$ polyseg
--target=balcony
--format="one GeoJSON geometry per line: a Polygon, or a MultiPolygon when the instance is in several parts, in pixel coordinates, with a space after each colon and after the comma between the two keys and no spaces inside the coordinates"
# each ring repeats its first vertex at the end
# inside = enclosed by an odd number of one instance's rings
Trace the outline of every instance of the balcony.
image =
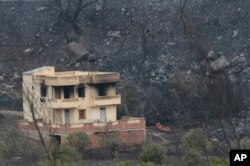
{"type": "Polygon", "coordinates": [[[119,95],[114,95],[112,96],[98,96],[94,98],[94,102],[93,106],[99,106],[112,105],[116,105],[121,104],[121,96],[119,95]]]}
{"type": "Polygon", "coordinates": [[[107,83],[118,82],[120,79],[120,74],[118,73],[108,73],[106,74],[100,74],[94,75],[93,74],[91,83],[95,84],[102,83],[107,83]]]}
{"type": "Polygon", "coordinates": [[[45,85],[61,86],[71,85],[75,85],[79,84],[79,77],[77,76],[64,76],[60,77],[46,77],[45,80],[45,85]]]}
{"type": "Polygon", "coordinates": [[[39,83],[45,83],[45,85],[59,86],[76,85],[80,84],[81,83],[91,83],[95,84],[102,83],[107,83],[118,82],[120,79],[120,74],[118,73],[110,73],[91,75],[74,75],[74,73],[72,73],[64,74],[66,73],[65,71],[63,76],[63,74],[59,74],[55,76],[50,76],[36,75],[34,79],[34,82],[39,83]]]}
{"type": "Polygon", "coordinates": [[[48,102],[47,106],[50,108],[75,108],[79,106],[80,104],[80,100],[82,99],[76,98],[70,98],[66,99],[47,99],[47,104],[48,102]]]}

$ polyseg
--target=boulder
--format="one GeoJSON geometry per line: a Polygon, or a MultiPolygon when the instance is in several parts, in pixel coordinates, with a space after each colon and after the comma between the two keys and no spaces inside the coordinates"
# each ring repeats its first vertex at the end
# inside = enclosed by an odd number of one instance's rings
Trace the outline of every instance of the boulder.
{"type": "Polygon", "coordinates": [[[233,37],[236,37],[238,33],[237,30],[234,30],[233,33],[233,37]]]}
{"type": "Polygon", "coordinates": [[[82,64],[78,62],[78,63],[75,64],[75,68],[76,66],[77,68],[82,64]]]}
{"type": "Polygon", "coordinates": [[[185,73],[188,75],[190,75],[192,72],[190,69],[185,73]]]}
{"type": "Polygon", "coordinates": [[[207,56],[208,58],[212,58],[214,55],[214,51],[209,51],[207,56]]]}
{"type": "Polygon", "coordinates": [[[10,68],[6,65],[0,62],[0,73],[4,75],[11,73],[11,72],[10,68]]]}
{"type": "Polygon", "coordinates": [[[19,74],[18,73],[14,73],[13,76],[12,80],[17,80],[21,78],[19,74]]]}
{"type": "Polygon", "coordinates": [[[90,54],[88,57],[88,61],[91,62],[93,62],[97,60],[97,56],[94,54],[90,54]]]}
{"type": "Polygon", "coordinates": [[[236,56],[230,63],[230,65],[234,67],[235,70],[241,70],[247,67],[247,63],[248,65],[247,59],[243,56],[236,56]]]}
{"type": "Polygon", "coordinates": [[[121,37],[120,31],[109,31],[107,35],[107,36],[115,38],[121,37]]]}
{"type": "Polygon", "coordinates": [[[86,47],[81,43],[74,42],[70,42],[68,45],[68,47],[69,51],[70,51],[75,54],[78,58],[88,54],[88,51],[86,47]]]}
{"type": "Polygon", "coordinates": [[[40,7],[35,10],[37,11],[43,11],[47,8],[43,7],[40,7]]]}
{"type": "Polygon", "coordinates": [[[76,64],[77,63],[76,59],[73,59],[69,61],[69,66],[72,66],[76,64]]]}
{"type": "Polygon", "coordinates": [[[95,10],[98,12],[102,10],[103,10],[104,2],[104,0],[97,0],[96,4],[95,5],[95,10]]]}
{"type": "Polygon", "coordinates": [[[67,33],[67,42],[70,42],[68,43],[72,42],[73,44],[73,40],[74,42],[77,38],[77,34],[76,36],[75,32],[71,31],[67,33]]]}
{"type": "Polygon", "coordinates": [[[209,51],[207,55],[207,59],[208,58],[211,60],[216,60],[218,57],[219,56],[215,54],[214,51],[209,51]]]}
{"type": "Polygon", "coordinates": [[[65,58],[61,58],[59,59],[61,62],[65,62],[65,58]]]}
{"type": "Polygon", "coordinates": [[[36,33],[35,36],[37,38],[41,37],[40,36],[40,33],[36,33]]]}
{"type": "Polygon", "coordinates": [[[243,70],[243,73],[248,77],[250,77],[250,67],[247,67],[247,68],[243,70]]]}
{"type": "Polygon", "coordinates": [[[214,61],[210,63],[210,68],[211,66],[212,71],[218,71],[222,70],[226,67],[228,66],[228,62],[224,56],[222,56],[218,58],[214,61]]]}
{"type": "Polygon", "coordinates": [[[38,53],[42,53],[43,52],[43,48],[39,48],[38,53]]]}
{"type": "Polygon", "coordinates": [[[238,59],[238,62],[241,63],[246,63],[247,61],[247,60],[244,56],[240,56],[238,59]]]}
{"type": "Polygon", "coordinates": [[[77,62],[87,61],[89,57],[89,54],[84,54],[86,55],[79,56],[76,58],[75,59],[76,63],[77,62]]]}
{"type": "Polygon", "coordinates": [[[34,50],[32,48],[28,48],[23,51],[25,54],[28,54],[32,52],[34,50]]]}

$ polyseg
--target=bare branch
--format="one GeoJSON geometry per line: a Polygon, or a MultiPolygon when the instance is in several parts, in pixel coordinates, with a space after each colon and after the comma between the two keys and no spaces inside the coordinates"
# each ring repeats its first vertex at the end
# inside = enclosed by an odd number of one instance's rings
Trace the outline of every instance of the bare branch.
{"type": "Polygon", "coordinates": [[[52,166],[56,166],[56,164],[53,156],[51,152],[47,146],[41,132],[40,128],[39,128],[37,120],[35,116],[35,112],[34,103],[33,104],[32,100],[34,97],[33,93],[29,91],[28,87],[24,84],[23,85],[23,93],[25,98],[29,104],[30,110],[32,117],[32,119],[35,125],[36,130],[38,134],[40,141],[46,152],[48,156],[49,162],[50,160],[50,165],[52,166]],[[31,97],[28,95],[32,95],[31,97]]]}

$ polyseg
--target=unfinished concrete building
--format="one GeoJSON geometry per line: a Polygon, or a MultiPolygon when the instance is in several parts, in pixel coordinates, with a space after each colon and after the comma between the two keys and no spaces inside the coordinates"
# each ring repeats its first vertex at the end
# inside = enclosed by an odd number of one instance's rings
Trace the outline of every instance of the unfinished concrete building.
{"type": "Polygon", "coordinates": [[[20,122],[19,127],[22,130],[28,133],[35,135],[36,127],[34,119],[45,137],[55,137],[60,143],[70,132],[80,131],[85,132],[91,137],[92,147],[96,146],[99,132],[119,131],[123,144],[142,144],[145,139],[145,122],[144,118],[128,118],[117,120],[117,107],[121,102],[121,96],[117,94],[115,85],[120,79],[120,74],[113,72],[88,72],[78,71],[56,72],[55,71],[54,67],[46,66],[29,71],[23,73],[23,106],[24,120],[20,122]],[[32,117],[32,112],[34,113],[32,117]]]}

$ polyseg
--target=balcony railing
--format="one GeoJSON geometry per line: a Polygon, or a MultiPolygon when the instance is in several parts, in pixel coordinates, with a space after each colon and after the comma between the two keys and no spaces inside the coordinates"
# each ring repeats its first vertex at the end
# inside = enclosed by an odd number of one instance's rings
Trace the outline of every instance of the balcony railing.
{"type": "Polygon", "coordinates": [[[79,83],[85,83],[89,82],[90,78],[89,80],[89,76],[78,76],[79,80],[79,83]]]}
{"type": "Polygon", "coordinates": [[[101,83],[105,83],[118,82],[120,79],[120,74],[118,73],[106,73],[108,74],[103,74],[93,75],[92,79],[92,83],[96,84],[101,83]]]}
{"type": "Polygon", "coordinates": [[[120,79],[120,74],[118,73],[106,73],[106,74],[88,75],[81,75],[69,76],[65,75],[49,76],[36,75],[34,81],[34,82],[41,83],[44,81],[45,85],[63,86],[68,85],[76,85],[82,83],[91,83],[95,84],[102,83],[107,83],[118,82],[120,79]]]}
{"type": "Polygon", "coordinates": [[[79,106],[80,104],[80,100],[82,99],[78,98],[71,98],[67,99],[47,99],[48,107],[53,108],[75,108],[79,106]]]}
{"type": "MultiPolygon", "coordinates": [[[[56,109],[63,108],[76,108],[82,105],[84,101],[84,99],[82,98],[76,98],[58,99],[47,99],[43,97],[41,97],[40,100],[41,102],[46,103],[47,107],[50,108],[58,108],[56,109]]],[[[112,105],[116,105],[121,104],[121,96],[119,95],[114,95],[112,96],[98,96],[94,97],[93,102],[88,104],[86,104],[90,106],[91,107],[99,106],[112,105]]]]}
{"type": "Polygon", "coordinates": [[[119,95],[114,95],[112,96],[96,96],[94,99],[94,105],[92,106],[96,106],[111,105],[116,105],[121,104],[121,96],[119,95]]]}
{"type": "Polygon", "coordinates": [[[58,86],[63,85],[75,85],[79,84],[79,80],[78,76],[62,76],[58,77],[46,77],[45,80],[45,84],[48,85],[54,85],[58,86]]]}

